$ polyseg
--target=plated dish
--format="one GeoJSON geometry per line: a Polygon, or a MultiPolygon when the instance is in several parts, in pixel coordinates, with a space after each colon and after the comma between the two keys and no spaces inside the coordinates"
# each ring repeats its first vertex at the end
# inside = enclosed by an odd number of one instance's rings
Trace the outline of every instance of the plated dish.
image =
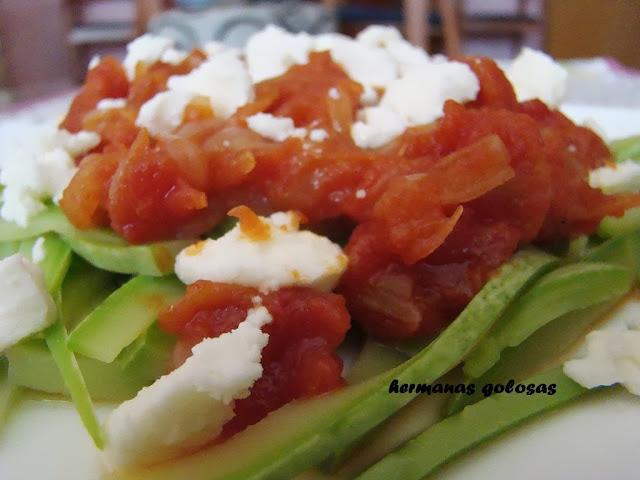
{"type": "Polygon", "coordinates": [[[338,35],[292,35],[271,26],[251,38],[244,52],[211,45],[189,53],[176,50],[169,40],[146,35],[131,44],[123,64],[111,58],[96,59],[61,125],[15,148],[16,161],[3,163],[0,237],[6,258],[0,264],[7,308],[0,320],[0,342],[6,358],[5,405],[27,390],[71,396],[88,433],[99,449],[105,478],[423,478],[472,447],[530,418],[584,397],[589,389],[619,384],[638,394],[638,324],[634,319],[638,248],[638,138],[606,144],[593,130],[575,124],[556,109],[562,98],[566,73],[546,55],[526,49],[505,73],[490,59],[430,57],[406,43],[394,29],[372,26],[354,40],[338,35]],[[103,400],[119,404],[100,422],[94,404],[103,400]]]}

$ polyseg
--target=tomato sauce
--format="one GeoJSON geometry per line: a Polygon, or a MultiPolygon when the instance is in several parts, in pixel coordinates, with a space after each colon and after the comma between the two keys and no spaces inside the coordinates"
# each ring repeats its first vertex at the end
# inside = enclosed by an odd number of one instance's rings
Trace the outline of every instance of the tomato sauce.
{"type": "Polygon", "coordinates": [[[518,103],[509,81],[493,61],[483,58],[463,58],[479,79],[481,89],[475,101],[464,104],[446,102],[443,117],[432,124],[410,128],[396,139],[376,150],[360,150],[349,136],[363,89],[324,53],[312,53],[308,64],[292,66],[284,75],[256,85],[255,100],[239,109],[229,120],[218,119],[205,100],[196,98],[186,110],[183,123],[173,135],[154,139],[134,125],[139,106],[166,87],[168,76],[187,73],[205,58],[197,50],[179,65],[139,65],[134,80],[129,84],[120,64],[107,58],[92,70],[61,126],[75,132],[81,128],[99,132],[102,144],[79,162],[79,170],[65,192],[61,206],[76,228],[89,228],[108,225],[132,244],[175,238],[196,238],[212,230],[230,209],[245,204],[260,215],[280,210],[296,210],[306,217],[309,227],[345,238],[350,265],[337,291],[344,296],[351,316],[366,331],[384,340],[433,335],[454,319],[498,267],[524,244],[555,241],[593,232],[604,215],[621,215],[626,208],[640,203],[637,195],[605,195],[587,185],[588,172],[611,161],[609,150],[598,136],[537,101],[518,103]],[[297,127],[322,128],[329,134],[324,141],[315,143],[294,137],[275,143],[248,129],[245,118],[258,112],[293,118],[297,127]],[[128,98],[123,109],[95,111],[96,102],[105,97],[128,98]]]}

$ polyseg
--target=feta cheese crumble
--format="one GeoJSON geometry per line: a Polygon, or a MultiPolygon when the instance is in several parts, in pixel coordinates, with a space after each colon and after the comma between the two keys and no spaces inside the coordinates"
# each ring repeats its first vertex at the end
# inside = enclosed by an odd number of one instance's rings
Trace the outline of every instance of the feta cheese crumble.
{"type": "Polygon", "coordinates": [[[171,47],[164,51],[160,59],[161,62],[173,65],[177,65],[181,63],[188,56],[187,52],[173,48],[171,47]]]}
{"type": "Polygon", "coordinates": [[[254,96],[253,88],[246,67],[233,51],[226,51],[213,56],[186,75],[177,75],[170,77],[167,83],[168,90],[159,93],[142,105],[136,120],[136,125],[147,128],[152,134],[159,135],[170,133],[178,127],[182,122],[184,111],[188,104],[197,96],[203,96],[207,98],[215,115],[221,118],[228,118],[241,106],[252,100],[254,96]]]}
{"type": "Polygon", "coordinates": [[[612,166],[604,166],[591,171],[589,174],[589,185],[593,188],[599,189],[606,194],[610,195],[622,193],[636,193],[640,192],[640,164],[631,160],[628,160],[612,166]]]}
{"type": "Polygon", "coordinates": [[[18,139],[12,144],[2,145],[0,156],[1,165],[0,183],[6,187],[2,193],[3,202],[0,212],[2,218],[24,227],[28,224],[29,218],[45,208],[43,201],[49,198],[58,201],[67,185],[77,170],[74,159],[92,149],[100,143],[100,137],[93,132],[81,131],[74,134],[48,126],[30,129],[30,135],[18,139]]]}
{"type": "Polygon", "coordinates": [[[229,118],[241,106],[252,100],[254,96],[253,88],[249,74],[245,65],[233,52],[223,52],[210,58],[186,75],[170,77],[167,83],[169,90],[208,97],[215,115],[222,118],[229,118]]]}
{"type": "Polygon", "coordinates": [[[474,100],[479,90],[479,81],[468,65],[453,61],[438,63],[432,63],[414,69],[388,86],[384,95],[381,100],[380,105],[394,111],[405,119],[408,125],[418,125],[430,123],[442,116],[445,101],[450,99],[460,102],[464,102],[474,100]]]}
{"type": "Polygon", "coordinates": [[[182,122],[185,109],[194,97],[191,93],[168,90],[157,94],[145,103],[140,108],[136,121],[137,126],[146,128],[153,135],[167,135],[174,131],[182,122]]]}
{"type": "Polygon", "coordinates": [[[631,394],[640,395],[640,303],[636,298],[628,301],[614,311],[609,320],[600,330],[593,331],[587,335],[585,344],[575,359],[570,360],[564,363],[564,373],[578,383],[586,388],[594,388],[618,383],[624,385],[631,394]]]}
{"type": "Polygon", "coordinates": [[[391,56],[385,50],[359,42],[347,36],[338,34],[324,34],[316,37],[314,50],[321,51],[328,50],[334,62],[341,66],[351,78],[365,87],[385,87],[397,78],[398,70],[391,56]]]}
{"type": "Polygon", "coordinates": [[[317,129],[312,129],[309,133],[309,139],[314,142],[322,142],[328,138],[328,132],[323,129],[319,128],[317,129]]]}
{"type": "Polygon", "coordinates": [[[378,148],[392,140],[404,132],[407,126],[406,120],[400,115],[392,109],[380,106],[364,108],[358,112],[358,120],[352,125],[351,135],[353,140],[356,145],[362,148],[378,148]]]}
{"type": "Polygon", "coordinates": [[[106,98],[101,100],[100,100],[96,106],[96,110],[104,110],[117,109],[126,107],[127,103],[126,98],[106,98]]]}
{"type": "Polygon", "coordinates": [[[35,265],[20,254],[15,254],[0,261],[0,321],[0,352],[17,343],[21,340],[38,332],[49,326],[55,321],[56,315],[55,305],[46,288],[42,271],[35,265]]]}
{"type": "Polygon", "coordinates": [[[172,39],[147,33],[135,39],[127,45],[127,54],[123,62],[123,66],[130,80],[134,80],[136,71],[137,63],[142,62],[148,64],[154,63],[162,59],[163,55],[168,51],[173,48],[174,44],[172,39]]]}
{"type": "Polygon", "coordinates": [[[568,75],[565,69],[545,53],[525,47],[513,61],[505,73],[512,84],[516,93],[518,101],[524,101],[538,98],[551,107],[557,107],[561,102],[566,92],[568,75]]]}
{"type": "Polygon", "coordinates": [[[370,46],[384,49],[395,62],[400,74],[407,74],[412,68],[423,66],[429,63],[430,60],[428,55],[424,49],[417,47],[406,41],[395,27],[378,25],[371,25],[366,28],[357,35],[356,40],[370,46]]]}
{"type": "Polygon", "coordinates": [[[259,113],[246,118],[247,124],[250,129],[264,137],[279,142],[281,142],[290,137],[295,137],[300,138],[306,136],[307,130],[303,128],[296,128],[292,119],[288,117],[277,117],[271,114],[265,113],[259,113]]]}
{"type": "Polygon", "coordinates": [[[247,397],[254,382],[262,376],[261,354],[268,341],[269,336],[261,331],[262,327],[272,321],[272,317],[264,306],[258,306],[249,310],[246,319],[234,330],[218,337],[205,339],[192,349],[192,355],[177,369],[155,381],[152,385],[139,391],[135,398],[124,402],[111,413],[106,422],[105,428],[107,440],[103,455],[108,466],[114,470],[136,465],[148,465],[161,460],[166,460],[200,446],[213,439],[221,432],[224,424],[234,416],[234,400],[247,397]]]}
{"type": "Polygon", "coordinates": [[[255,83],[282,75],[292,66],[298,64],[304,64],[308,62],[308,57],[313,45],[313,38],[305,33],[292,34],[279,27],[272,25],[268,26],[250,37],[246,45],[245,55],[250,75],[255,83]]]}
{"type": "Polygon", "coordinates": [[[256,287],[265,292],[288,286],[306,286],[328,291],[333,290],[347,266],[347,258],[340,247],[326,238],[309,231],[299,231],[297,215],[291,212],[278,212],[267,218],[259,217],[269,229],[268,239],[256,240],[243,233],[240,223],[219,239],[208,239],[181,251],[176,259],[175,268],[176,274],[183,283],[190,284],[200,280],[207,280],[256,287]]]}
{"type": "Polygon", "coordinates": [[[32,248],[31,257],[33,262],[37,264],[41,263],[45,259],[46,253],[44,248],[45,238],[43,237],[38,237],[35,241],[32,248]]]}

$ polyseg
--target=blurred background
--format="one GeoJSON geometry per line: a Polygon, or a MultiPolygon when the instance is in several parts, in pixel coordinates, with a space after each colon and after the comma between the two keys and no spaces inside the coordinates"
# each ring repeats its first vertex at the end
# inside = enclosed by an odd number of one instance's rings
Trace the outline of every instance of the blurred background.
{"type": "Polygon", "coordinates": [[[70,92],[83,78],[89,59],[96,54],[112,53],[123,57],[126,43],[146,30],[173,36],[181,47],[189,48],[201,42],[215,40],[240,47],[249,35],[272,22],[293,31],[308,31],[313,33],[336,31],[353,34],[372,23],[397,25],[412,43],[422,46],[432,53],[485,55],[507,60],[517,54],[523,44],[541,49],[560,59],[565,59],[570,72],[570,95],[601,104],[640,105],[640,80],[636,69],[640,69],[640,1],[635,0],[320,0],[315,1],[135,0],[0,0],[0,109],[70,92]]]}

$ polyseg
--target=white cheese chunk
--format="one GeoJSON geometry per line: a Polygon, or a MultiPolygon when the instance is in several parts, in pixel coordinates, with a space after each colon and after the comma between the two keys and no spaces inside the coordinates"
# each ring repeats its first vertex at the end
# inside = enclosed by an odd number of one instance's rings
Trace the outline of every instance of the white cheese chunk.
{"type": "Polygon", "coordinates": [[[45,242],[45,237],[38,237],[35,241],[33,245],[31,255],[32,261],[36,264],[41,263],[45,259],[46,255],[44,246],[45,242]]]}
{"type": "Polygon", "coordinates": [[[329,291],[336,286],[347,265],[347,259],[340,247],[327,238],[308,231],[299,231],[295,214],[279,212],[268,218],[260,217],[269,229],[268,239],[257,240],[246,235],[238,224],[219,239],[209,239],[182,250],[176,258],[175,271],[182,282],[190,284],[200,280],[229,283],[259,288],[263,291],[269,291],[288,286],[304,286],[329,291]]]}
{"type": "Polygon", "coordinates": [[[223,51],[227,50],[227,46],[221,42],[215,41],[211,41],[204,43],[201,48],[208,55],[206,56],[211,56],[216,55],[223,52],[223,51]]]}
{"type": "Polygon", "coordinates": [[[395,27],[378,25],[372,25],[360,32],[356,38],[360,42],[364,43],[372,47],[378,47],[384,49],[394,61],[400,73],[405,74],[413,68],[423,66],[429,63],[429,57],[425,50],[415,46],[404,40],[401,34],[395,27]]]}
{"type": "Polygon", "coordinates": [[[107,465],[115,470],[135,465],[148,465],[161,460],[166,460],[199,446],[215,438],[221,431],[224,424],[234,416],[234,400],[248,397],[251,386],[262,374],[261,353],[268,341],[268,335],[261,331],[262,327],[273,320],[266,307],[258,306],[249,310],[246,319],[234,330],[218,337],[206,339],[192,348],[192,354],[181,367],[155,381],[151,386],[142,389],[134,398],[123,403],[110,414],[105,425],[107,441],[103,454],[107,465]]]}
{"type": "Polygon", "coordinates": [[[610,195],[622,193],[636,193],[640,192],[640,164],[632,160],[628,160],[612,166],[604,166],[591,171],[589,174],[589,185],[593,188],[597,188],[610,195]]]}
{"type": "Polygon", "coordinates": [[[378,103],[380,98],[378,93],[373,87],[369,86],[365,86],[362,93],[360,97],[360,104],[365,107],[370,106],[374,106],[378,103]]]}
{"type": "Polygon", "coordinates": [[[407,74],[390,84],[381,100],[380,105],[394,111],[404,118],[408,125],[417,125],[430,123],[443,115],[443,106],[446,100],[451,99],[460,102],[474,100],[479,90],[479,83],[477,78],[470,68],[465,64],[451,61],[439,63],[433,62],[418,68],[411,69],[407,74]]]}
{"type": "Polygon", "coordinates": [[[146,128],[153,135],[165,135],[171,133],[182,123],[184,111],[188,104],[195,97],[191,93],[185,92],[180,92],[169,90],[157,94],[141,106],[135,125],[146,128]]]}
{"type": "Polygon", "coordinates": [[[506,74],[513,86],[519,101],[524,101],[538,98],[551,107],[557,107],[561,102],[566,92],[568,75],[565,69],[545,53],[525,47],[506,70],[506,74]]]}
{"type": "Polygon", "coordinates": [[[43,274],[39,268],[20,254],[15,254],[0,261],[0,324],[0,352],[15,344],[21,340],[42,330],[53,323],[56,317],[56,310],[55,305],[45,286],[43,274]]]}
{"type": "Polygon", "coordinates": [[[16,139],[15,144],[6,144],[1,146],[0,159],[1,164],[0,183],[5,186],[2,196],[3,201],[0,214],[5,220],[26,226],[30,217],[44,209],[43,201],[52,197],[56,202],[60,199],[64,190],[77,170],[74,159],[92,149],[100,143],[100,138],[96,133],[83,131],[74,134],[49,126],[32,129],[31,135],[16,139]]]}
{"type": "Polygon", "coordinates": [[[407,126],[405,119],[400,115],[394,111],[385,107],[378,106],[365,108],[358,112],[358,118],[360,119],[353,124],[351,132],[352,138],[355,144],[362,148],[377,148],[387,143],[403,133],[407,126]]]}
{"type": "Polygon", "coordinates": [[[584,343],[573,357],[563,365],[565,374],[586,388],[592,388],[619,383],[623,385],[633,394],[640,395],[640,300],[635,296],[629,298],[616,307],[608,315],[604,323],[600,325],[599,329],[588,334],[584,343]]]}
{"type": "Polygon", "coordinates": [[[624,385],[630,392],[636,395],[640,395],[640,330],[621,331],[595,331],[588,334],[586,339],[587,343],[587,352],[586,357],[569,361],[564,364],[564,370],[565,374],[584,387],[591,388],[619,383],[624,385]]]}
{"type": "Polygon", "coordinates": [[[313,45],[313,38],[305,33],[292,34],[275,25],[269,25],[264,29],[251,36],[247,43],[245,53],[247,64],[251,77],[255,83],[282,75],[293,65],[307,63],[309,54],[313,45]]]}
{"type": "Polygon", "coordinates": [[[100,100],[96,106],[96,110],[103,110],[118,109],[126,107],[128,101],[124,98],[106,98],[101,100],[100,100]]]}
{"type": "Polygon", "coordinates": [[[76,157],[89,151],[95,147],[100,143],[100,136],[94,132],[88,131],[80,131],[76,133],[71,133],[65,130],[55,130],[49,140],[51,148],[59,147],[65,150],[71,157],[76,157]]]}
{"type": "Polygon", "coordinates": [[[252,100],[254,96],[253,88],[249,74],[243,62],[232,52],[225,52],[213,56],[186,75],[170,77],[167,83],[169,90],[186,94],[198,95],[208,97],[215,115],[221,118],[228,118],[241,106],[252,100]]]}
{"type": "Polygon", "coordinates": [[[376,47],[381,47],[383,48],[390,44],[403,40],[402,35],[398,29],[392,26],[380,25],[370,25],[357,34],[356,40],[365,44],[376,47]]]}
{"type": "Polygon", "coordinates": [[[364,86],[384,88],[397,78],[398,70],[395,63],[391,57],[384,49],[362,43],[343,35],[335,34],[324,34],[316,37],[314,49],[319,51],[328,50],[334,62],[341,66],[350,77],[364,86]]]}
{"type": "Polygon", "coordinates": [[[247,124],[249,128],[262,136],[278,142],[281,142],[290,137],[296,137],[300,138],[306,136],[306,129],[302,128],[296,128],[292,119],[288,117],[277,117],[270,114],[262,113],[258,113],[247,118],[247,124]]]}
{"type": "Polygon", "coordinates": [[[173,65],[177,65],[181,63],[188,56],[187,52],[170,47],[164,51],[160,59],[161,62],[173,65]]]}
{"type": "Polygon", "coordinates": [[[127,54],[123,62],[124,67],[129,79],[134,80],[137,65],[140,61],[146,64],[151,64],[159,61],[166,52],[174,46],[173,40],[168,38],[151,34],[145,34],[130,42],[127,46],[127,54]]]}
{"type": "Polygon", "coordinates": [[[315,129],[312,129],[309,133],[309,139],[314,142],[322,142],[328,138],[328,133],[326,130],[319,128],[315,129]]]}

